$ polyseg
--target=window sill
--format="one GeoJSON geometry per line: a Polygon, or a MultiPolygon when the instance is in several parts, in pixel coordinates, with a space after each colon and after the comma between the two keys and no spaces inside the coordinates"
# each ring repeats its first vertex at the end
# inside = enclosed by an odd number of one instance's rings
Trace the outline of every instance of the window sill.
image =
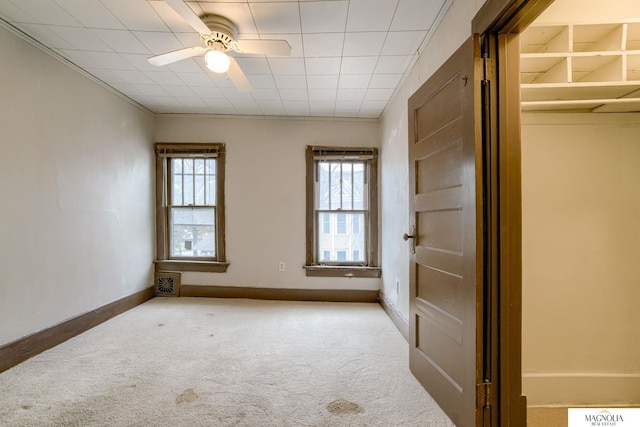
{"type": "Polygon", "coordinates": [[[381,268],[377,267],[360,267],[338,266],[308,265],[303,267],[306,271],[306,277],[337,277],[360,278],[377,278],[381,277],[381,268]]]}
{"type": "Polygon", "coordinates": [[[155,260],[155,271],[170,271],[193,272],[202,272],[225,273],[229,265],[229,262],[201,261],[171,260],[155,260]]]}

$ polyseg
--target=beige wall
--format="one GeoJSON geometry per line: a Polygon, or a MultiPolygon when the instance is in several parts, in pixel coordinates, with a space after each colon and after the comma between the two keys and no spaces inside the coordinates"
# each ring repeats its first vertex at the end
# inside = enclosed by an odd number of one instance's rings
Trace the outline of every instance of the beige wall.
{"type": "Polygon", "coordinates": [[[152,145],[154,117],[0,27],[0,219],[0,346],[34,332],[79,315],[150,286],[153,252],[152,145]]]}
{"type": "Polygon", "coordinates": [[[356,289],[379,290],[380,279],[358,278],[330,278],[306,277],[303,268],[306,250],[305,235],[305,145],[379,146],[379,125],[378,121],[313,119],[256,118],[164,115],[157,118],[156,138],[157,142],[222,142],[226,144],[226,197],[225,206],[227,259],[231,265],[226,273],[185,273],[182,277],[182,284],[307,289],[356,289]],[[284,261],[286,266],[284,273],[278,270],[279,261],[284,261]]]}
{"type": "Polygon", "coordinates": [[[640,403],[640,341],[638,337],[640,284],[640,114],[524,114],[522,132],[523,242],[523,388],[530,405],[606,405],[640,403]]]}

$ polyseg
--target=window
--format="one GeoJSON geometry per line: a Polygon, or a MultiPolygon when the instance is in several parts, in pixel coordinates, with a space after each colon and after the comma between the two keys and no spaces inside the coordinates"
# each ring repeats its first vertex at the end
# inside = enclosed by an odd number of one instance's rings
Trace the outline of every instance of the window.
{"type": "Polygon", "coordinates": [[[377,148],[307,147],[307,260],[305,268],[308,276],[380,277],[377,248],[378,244],[377,179],[377,148]]]}
{"type": "Polygon", "coordinates": [[[156,269],[163,270],[224,272],[229,264],[225,262],[224,227],[224,183],[225,153],[224,144],[156,144],[156,160],[157,254],[156,269]]]}

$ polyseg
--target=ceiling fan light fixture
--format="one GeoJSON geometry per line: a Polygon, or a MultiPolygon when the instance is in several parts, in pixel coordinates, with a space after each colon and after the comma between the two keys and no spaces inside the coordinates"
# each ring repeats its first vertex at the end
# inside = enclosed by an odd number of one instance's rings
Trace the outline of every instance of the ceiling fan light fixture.
{"type": "Polygon", "coordinates": [[[214,72],[219,73],[224,73],[228,71],[230,64],[230,60],[228,56],[224,52],[217,50],[209,50],[205,55],[205,61],[207,68],[214,72]]]}

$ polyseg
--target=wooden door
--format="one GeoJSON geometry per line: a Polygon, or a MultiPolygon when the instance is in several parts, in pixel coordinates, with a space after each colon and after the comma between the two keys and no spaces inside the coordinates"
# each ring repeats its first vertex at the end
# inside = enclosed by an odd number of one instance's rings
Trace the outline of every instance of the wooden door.
{"type": "Polygon", "coordinates": [[[480,119],[476,118],[479,108],[479,67],[477,39],[471,38],[409,99],[409,163],[411,236],[407,236],[413,247],[410,265],[410,369],[429,393],[458,426],[473,426],[481,422],[481,411],[477,410],[476,385],[482,383],[482,323],[481,319],[482,303],[482,245],[482,218],[478,182],[481,152],[479,139],[480,119]]]}

